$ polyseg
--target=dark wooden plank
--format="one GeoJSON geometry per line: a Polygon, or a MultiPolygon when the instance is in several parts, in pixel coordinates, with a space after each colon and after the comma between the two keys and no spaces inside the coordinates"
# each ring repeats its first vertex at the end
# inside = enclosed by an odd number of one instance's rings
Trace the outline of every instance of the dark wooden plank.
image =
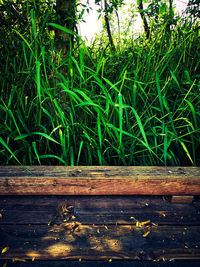
{"type": "Polygon", "coordinates": [[[199,225],[200,223],[200,204],[198,209],[197,206],[200,202],[197,198],[193,204],[172,204],[166,197],[156,196],[0,196],[0,214],[1,212],[0,224],[43,224],[47,225],[48,223],[55,224],[63,223],[64,221],[69,219],[73,216],[75,216],[77,220],[85,224],[136,224],[136,220],[141,221],[146,221],[150,219],[151,223],[162,224],[199,225]],[[72,207],[67,214],[63,209],[63,207],[72,207]]]}
{"type": "Polygon", "coordinates": [[[149,261],[122,261],[124,260],[118,261],[109,261],[109,259],[106,261],[74,261],[32,261],[20,262],[18,258],[18,261],[13,262],[11,261],[0,261],[0,266],[4,267],[3,264],[7,264],[6,267],[11,267],[9,266],[16,267],[14,266],[21,267],[27,267],[31,266],[44,267],[48,266],[49,267],[95,267],[102,267],[106,266],[111,267],[164,267],[199,267],[200,265],[200,261],[155,261],[157,262],[149,261]]]}
{"type": "Polygon", "coordinates": [[[129,225],[119,226],[105,226],[65,224],[60,226],[0,226],[0,249],[9,248],[6,252],[0,254],[0,259],[7,259],[20,258],[32,260],[63,260],[67,259],[76,260],[80,259],[91,260],[119,259],[130,260],[166,260],[183,259],[200,260],[200,227],[194,226],[188,227],[168,226],[148,227],[149,226],[138,227],[129,225]]]}
{"type": "Polygon", "coordinates": [[[113,197],[111,196],[104,197],[98,196],[95,197],[87,196],[75,198],[74,209],[74,213],[78,221],[87,224],[135,224],[137,220],[140,221],[145,221],[149,220],[153,223],[161,225],[177,224],[184,225],[200,225],[200,207],[198,210],[197,206],[200,200],[195,200],[195,206],[192,204],[179,204],[171,203],[170,200],[164,197],[154,196],[122,196],[124,197],[118,196],[113,197]]]}
{"type": "Polygon", "coordinates": [[[89,166],[79,167],[39,166],[25,167],[30,171],[28,172],[23,168],[19,166],[0,166],[0,194],[3,195],[85,195],[148,195],[200,195],[200,168],[194,167],[127,167],[123,166],[117,167],[102,167],[89,166]]]}
{"type": "Polygon", "coordinates": [[[44,224],[46,225],[50,223],[62,223],[65,219],[70,219],[72,215],[74,215],[74,196],[0,196],[0,214],[1,212],[0,224],[44,224]],[[70,210],[66,215],[65,208],[70,207],[70,210]]]}

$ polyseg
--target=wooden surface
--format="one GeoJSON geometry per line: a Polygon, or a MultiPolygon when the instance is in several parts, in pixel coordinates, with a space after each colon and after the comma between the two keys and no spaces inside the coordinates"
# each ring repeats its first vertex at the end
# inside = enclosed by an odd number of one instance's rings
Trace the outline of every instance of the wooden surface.
{"type": "Polygon", "coordinates": [[[196,198],[192,204],[171,204],[169,198],[158,196],[139,196],[105,196],[73,196],[2,196],[0,199],[0,212],[2,216],[0,220],[0,224],[12,225],[21,224],[42,224],[47,225],[48,223],[55,224],[59,224],[63,222],[64,215],[62,209],[63,205],[69,207],[73,207],[69,215],[73,215],[83,224],[120,224],[124,225],[128,224],[132,225],[136,224],[136,220],[143,221],[151,220],[151,222],[157,223],[160,225],[199,225],[200,219],[200,200],[196,198]]]}
{"type": "Polygon", "coordinates": [[[200,265],[200,261],[154,261],[156,262],[150,261],[116,261],[118,260],[108,261],[110,260],[104,261],[92,261],[50,261],[29,261],[21,262],[19,261],[13,262],[9,260],[8,261],[4,260],[0,261],[0,266],[4,267],[3,264],[7,264],[6,267],[38,267],[95,267],[147,267],[199,267],[200,265]]]}
{"type": "Polygon", "coordinates": [[[89,166],[81,167],[36,166],[26,167],[30,172],[19,166],[0,166],[0,195],[200,195],[200,168],[194,167],[93,167],[89,166]]]}
{"type": "Polygon", "coordinates": [[[200,196],[200,168],[134,167],[48,167],[44,166],[34,167],[28,167],[29,173],[21,167],[4,167],[0,166],[0,265],[5,266],[104,266],[169,266],[200,266],[200,196]],[[196,195],[191,203],[178,203],[182,198],[191,200],[190,195],[196,195]],[[175,203],[171,203],[171,195],[176,195],[175,203]]]}
{"type": "Polygon", "coordinates": [[[174,203],[192,203],[194,199],[194,196],[172,196],[171,202],[174,203]]]}
{"type": "Polygon", "coordinates": [[[156,262],[163,266],[178,266],[179,261],[183,261],[181,266],[193,266],[200,261],[200,199],[196,196],[192,204],[175,204],[170,202],[170,197],[152,196],[63,196],[0,196],[0,252],[7,247],[7,251],[0,253],[0,259],[2,263],[7,263],[13,266],[42,266],[56,264],[55,266],[64,266],[64,262],[68,266],[84,266],[84,261],[93,260],[102,260],[96,266],[105,266],[106,263],[110,266],[131,266],[129,262],[124,262],[124,260],[132,261],[135,266],[152,266],[156,262]],[[114,260],[122,260],[120,263],[114,260]]]}
{"type": "Polygon", "coordinates": [[[6,259],[19,258],[33,260],[63,260],[67,259],[76,260],[82,259],[87,260],[107,259],[146,260],[160,260],[187,259],[200,259],[200,248],[199,244],[200,238],[200,230],[199,226],[192,226],[185,228],[178,226],[147,226],[140,228],[133,225],[109,225],[105,226],[101,225],[80,225],[76,228],[72,228],[72,224],[50,226],[34,225],[24,225],[12,226],[14,225],[1,226],[1,241],[9,248],[7,252],[1,255],[1,259],[6,259]],[[143,236],[147,233],[150,233],[145,237],[143,236]]]}

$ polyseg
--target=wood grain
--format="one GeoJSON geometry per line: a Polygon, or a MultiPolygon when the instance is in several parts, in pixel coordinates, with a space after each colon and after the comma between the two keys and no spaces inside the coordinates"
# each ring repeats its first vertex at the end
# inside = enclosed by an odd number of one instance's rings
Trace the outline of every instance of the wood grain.
{"type": "Polygon", "coordinates": [[[78,260],[74,261],[64,260],[57,260],[52,261],[48,260],[39,260],[22,262],[18,261],[21,259],[17,259],[19,260],[17,261],[12,262],[11,260],[0,260],[0,266],[5,266],[2,264],[7,264],[6,267],[48,267],[95,267],[120,267],[173,267],[199,267],[200,265],[200,261],[190,261],[192,260],[186,261],[180,261],[182,260],[174,261],[162,261],[164,260],[152,262],[154,261],[137,261],[139,260],[131,261],[122,260],[118,261],[118,260],[109,261],[110,259],[103,260],[99,261],[88,261],[82,260],[79,262],[78,260]]]}
{"type": "Polygon", "coordinates": [[[171,203],[169,198],[157,196],[105,196],[107,197],[99,196],[94,197],[92,196],[85,196],[83,197],[76,197],[74,201],[74,212],[77,219],[82,222],[86,224],[98,224],[104,224],[102,223],[111,224],[135,224],[136,221],[145,221],[150,220],[150,221],[160,225],[171,225],[175,224],[184,225],[199,225],[200,219],[200,199],[195,200],[194,204],[171,203]]]}
{"type": "Polygon", "coordinates": [[[80,225],[74,229],[68,225],[40,226],[10,226],[0,226],[0,247],[1,251],[5,247],[9,248],[6,252],[0,254],[0,259],[7,259],[18,258],[38,260],[62,260],[66,259],[75,260],[81,259],[86,260],[114,259],[133,260],[156,260],[191,259],[200,260],[200,226],[194,226],[188,227],[180,226],[153,226],[140,228],[135,226],[128,225],[120,226],[114,226],[80,225]]]}
{"type": "Polygon", "coordinates": [[[200,168],[194,167],[111,167],[98,167],[92,166],[76,167],[40,166],[24,167],[29,170],[29,172],[20,166],[0,166],[0,195],[200,195],[200,168]]]}
{"type": "Polygon", "coordinates": [[[172,196],[171,202],[174,203],[186,203],[191,204],[193,202],[194,198],[194,196],[172,196]]]}
{"type": "Polygon", "coordinates": [[[136,224],[136,220],[141,221],[145,221],[149,220],[153,223],[161,225],[199,225],[200,219],[200,200],[196,199],[193,204],[172,204],[169,199],[164,198],[160,196],[0,196],[0,212],[2,216],[0,219],[0,224],[11,224],[15,225],[20,224],[43,224],[54,223],[59,224],[73,215],[76,219],[84,224],[136,224]],[[67,207],[73,207],[67,217],[62,211],[62,207],[63,205],[67,207]]]}

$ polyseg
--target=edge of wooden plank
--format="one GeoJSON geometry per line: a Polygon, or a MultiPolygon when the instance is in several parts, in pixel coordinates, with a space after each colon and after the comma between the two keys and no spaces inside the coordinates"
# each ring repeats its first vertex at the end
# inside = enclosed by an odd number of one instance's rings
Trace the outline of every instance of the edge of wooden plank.
{"type": "Polygon", "coordinates": [[[120,166],[116,167],[112,166],[75,166],[71,167],[59,166],[0,166],[0,195],[180,195],[184,196],[189,195],[200,195],[200,167],[138,167],[129,166],[131,167],[120,166]],[[30,172],[26,171],[25,168],[29,170],[30,172]]]}
{"type": "Polygon", "coordinates": [[[189,196],[191,195],[186,196],[178,195],[180,196],[175,195],[177,196],[172,196],[171,201],[173,203],[184,203],[191,204],[194,200],[194,196],[189,196]]]}

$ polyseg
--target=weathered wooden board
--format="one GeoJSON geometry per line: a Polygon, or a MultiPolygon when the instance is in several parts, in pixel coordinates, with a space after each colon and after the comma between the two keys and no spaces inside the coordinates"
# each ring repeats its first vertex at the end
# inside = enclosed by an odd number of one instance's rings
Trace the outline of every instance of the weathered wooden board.
{"type": "Polygon", "coordinates": [[[140,221],[145,221],[149,220],[153,223],[161,225],[177,224],[184,225],[200,225],[200,205],[198,208],[197,206],[200,200],[196,200],[195,203],[197,205],[189,204],[173,204],[165,198],[157,196],[147,197],[142,196],[138,197],[134,196],[126,196],[122,197],[118,196],[113,197],[109,196],[105,197],[97,196],[98,197],[87,196],[75,198],[74,209],[74,213],[77,219],[85,224],[111,224],[115,223],[120,224],[135,224],[137,220],[140,221]]]}
{"type": "Polygon", "coordinates": [[[141,221],[145,221],[150,220],[152,223],[169,225],[173,224],[188,225],[200,225],[200,200],[198,199],[192,204],[173,204],[166,198],[159,196],[78,196],[0,196],[0,214],[1,212],[0,224],[48,224],[61,223],[72,216],[75,216],[77,220],[85,224],[136,224],[136,220],[141,221]],[[70,212],[64,214],[62,206],[71,207],[70,212]]]}
{"type": "Polygon", "coordinates": [[[200,260],[200,226],[181,227],[179,226],[150,226],[146,225],[141,228],[129,225],[117,226],[106,226],[84,225],[67,224],[58,226],[26,226],[22,225],[12,226],[0,226],[0,251],[6,247],[9,248],[6,252],[0,254],[0,259],[9,259],[18,258],[34,260],[46,260],[83,259],[88,260],[111,259],[142,260],[154,260],[193,259],[200,260]]]}
{"type": "Polygon", "coordinates": [[[64,261],[41,261],[35,260],[37,261],[32,261],[20,262],[19,258],[18,261],[12,262],[11,260],[5,261],[7,260],[1,261],[0,259],[0,266],[4,267],[3,264],[7,264],[6,267],[29,267],[29,266],[33,267],[37,266],[38,267],[87,267],[119,267],[199,267],[200,265],[200,261],[162,261],[164,260],[155,262],[151,261],[116,261],[118,260],[110,261],[109,260],[103,261],[68,261],[62,260],[64,261]]]}
{"type": "Polygon", "coordinates": [[[30,172],[19,166],[0,166],[0,194],[3,195],[85,195],[200,195],[200,168],[194,167],[123,167],[96,167],[94,166],[76,167],[44,166],[26,167],[30,172]]]}
{"type": "Polygon", "coordinates": [[[103,261],[68,261],[62,260],[64,261],[38,261],[38,260],[31,262],[33,261],[20,262],[19,258],[18,261],[12,262],[11,260],[7,261],[0,260],[0,266],[4,267],[3,264],[7,264],[6,267],[30,267],[28,266],[35,267],[33,266],[42,267],[95,267],[126,267],[199,267],[200,265],[200,261],[158,261],[154,262],[150,261],[116,261],[118,260],[110,261],[109,260],[103,261]]]}
{"type": "MultiPolygon", "coordinates": [[[[0,224],[43,224],[47,225],[49,223],[61,223],[65,219],[63,209],[62,211],[62,206],[70,207],[74,207],[74,196],[69,197],[63,196],[0,196],[0,214],[1,212],[0,224]]],[[[73,209],[72,209],[68,217],[74,214],[73,209]]]]}

